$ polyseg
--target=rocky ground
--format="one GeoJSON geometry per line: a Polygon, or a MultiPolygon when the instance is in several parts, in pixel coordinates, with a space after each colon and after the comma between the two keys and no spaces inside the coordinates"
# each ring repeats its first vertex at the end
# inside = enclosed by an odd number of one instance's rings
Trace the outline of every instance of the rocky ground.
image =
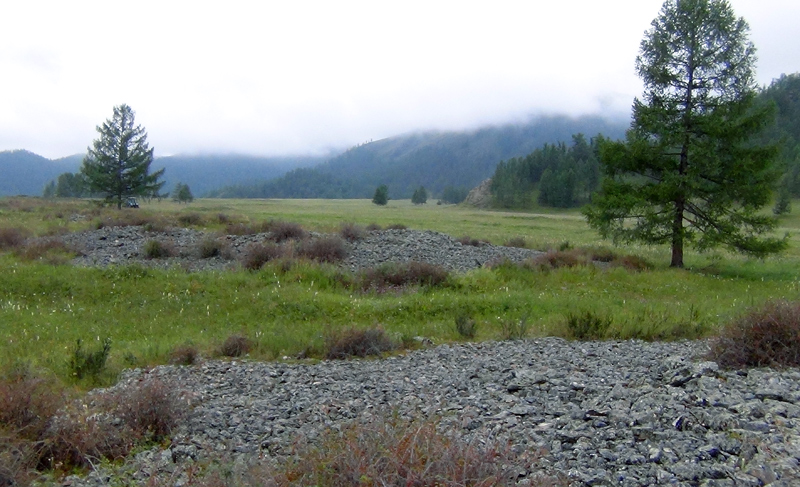
{"type": "MultiPolygon", "coordinates": [[[[114,471],[104,467],[84,478],[69,478],[71,485],[95,486],[123,480],[145,484],[152,473],[172,474],[176,486],[187,480],[183,465],[223,454],[242,464],[256,458],[279,458],[297,438],[315,438],[322,430],[389,409],[403,416],[442,415],[442,425],[477,440],[508,440],[516,450],[543,450],[543,463],[520,470],[519,485],[531,485],[536,470],[565,474],[574,485],[785,486],[800,485],[800,370],[724,371],[702,357],[708,351],[706,342],[653,343],[637,342],[574,342],[546,339],[439,346],[378,360],[326,361],[314,364],[265,363],[209,361],[189,367],[168,366],[126,372],[117,388],[152,375],[173,382],[196,396],[196,405],[168,448],[142,452],[114,471]]],[[[84,254],[75,260],[78,265],[104,265],[138,262],[148,265],[180,265],[190,269],[231,268],[236,260],[200,259],[195,252],[203,233],[182,229],[160,234],[147,234],[140,229],[129,227],[104,229],[62,237],[84,254]],[[140,246],[150,238],[169,239],[182,256],[162,261],[143,259],[140,246]]],[[[350,245],[345,267],[356,269],[388,261],[417,260],[439,264],[453,270],[467,270],[499,258],[519,260],[536,254],[532,251],[484,245],[476,247],[461,244],[447,236],[431,232],[394,230],[370,233],[368,237],[350,245]]],[[[225,236],[233,256],[265,235],[240,237],[225,236]]]]}

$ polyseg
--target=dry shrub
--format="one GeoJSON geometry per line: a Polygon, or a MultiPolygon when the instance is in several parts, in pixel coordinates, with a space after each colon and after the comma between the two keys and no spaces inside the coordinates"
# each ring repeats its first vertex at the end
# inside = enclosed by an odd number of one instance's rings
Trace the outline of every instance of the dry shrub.
{"type": "Polygon", "coordinates": [[[239,334],[236,334],[229,336],[221,346],[219,351],[221,355],[228,357],[239,357],[247,354],[251,351],[253,344],[249,338],[239,334]]]}
{"type": "Polygon", "coordinates": [[[611,265],[624,268],[631,271],[644,271],[652,268],[652,264],[645,259],[641,257],[633,255],[625,255],[621,256],[617,256],[611,263],[611,265]]]}
{"type": "Polygon", "coordinates": [[[103,458],[117,460],[126,457],[136,446],[149,442],[159,442],[165,439],[186,415],[188,406],[181,392],[176,390],[175,385],[166,383],[158,379],[148,379],[141,382],[130,384],[125,387],[102,392],[90,397],[88,404],[73,403],[54,418],[46,434],[46,450],[41,461],[49,468],[67,469],[77,467],[91,467],[93,462],[103,458]]]}
{"type": "Polygon", "coordinates": [[[565,324],[571,338],[579,340],[600,340],[606,337],[612,321],[610,318],[598,314],[592,311],[586,311],[582,314],[568,313],[565,324]]]}
{"type": "Polygon", "coordinates": [[[326,351],[325,356],[328,359],[345,359],[351,357],[365,357],[373,355],[379,355],[385,352],[397,349],[396,345],[383,328],[379,327],[364,329],[352,327],[328,335],[325,340],[325,347],[326,351]]]}
{"type": "Polygon", "coordinates": [[[224,241],[210,237],[206,237],[197,244],[197,252],[200,257],[204,259],[216,257],[224,257],[229,255],[230,251],[227,244],[224,241]]]}
{"type": "Polygon", "coordinates": [[[464,246],[473,246],[477,247],[488,244],[488,242],[476,239],[472,239],[471,237],[465,235],[456,240],[464,246]]]}
{"type": "Polygon", "coordinates": [[[0,378],[0,429],[5,429],[12,432],[15,436],[34,441],[38,440],[46,429],[49,420],[64,403],[65,399],[63,392],[54,380],[48,379],[36,373],[29,366],[15,366],[0,378]]]}
{"type": "Polygon", "coordinates": [[[773,301],[751,311],[724,326],[718,337],[712,340],[710,357],[722,367],[731,368],[777,366],[793,367],[800,366],[800,302],[773,301]]]}
{"type": "Polygon", "coordinates": [[[113,215],[102,218],[96,225],[97,229],[108,227],[116,227],[139,226],[143,227],[147,231],[158,232],[166,230],[169,226],[163,217],[146,214],[137,209],[126,209],[124,210],[114,210],[113,215]]]}
{"type": "Polygon", "coordinates": [[[387,230],[406,230],[407,226],[403,224],[395,223],[397,224],[391,224],[386,227],[387,230]]]}
{"type": "Polygon", "coordinates": [[[242,266],[246,269],[255,271],[260,269],[268,262],[284,257],[286,254],[286,249],[279,245],[273,243],[263,244],[256,243],[248,245],[241,259],[242,266]]]}
{"type": "Polygon", "coordinates": [[[3,228],[0,228],[0,250],[19,248],[25,241],[28,235],[27,231],[23,229],[10,227],[3,228]]]}
{"type": "Polygon", "coordinates": [[[41,261],[56,265],[64,264],[78,254],[60,240],[56,239],[38,239],[16,248],[15,253],[19,258],[30,261],[41,261]]]}
{"type": "Polygon", "coordinates": [[[387,288],[397,288],[412,285],[436,287],[446,285],[449,281],[449,273],[443,267],[423,262],[412,261],[404,264],[386,264],[375,268],[371,268],[361,271],[357,279],[362,290],[383,290],[387,288]]]}
{"type": "Polygon", "coordinates": [[[579,251],[571,250],[559,250],[557,251],[550,251],[543,254],[532,259],[526,263],[528,266],[538,270],[550,270],[562,268],[569,268],[588,264],[589,260],[584,254],[579,251]]]}
{"type": "Polygon", "coordinates": [[[296,256],[324,263],[336,263],[345,259],[348,253],[346,243],[341,237],[335,236],[329,236],[301,242],[296,246],[296,256]]]}
{"type": "Polygon", "coordinates": [[[355,223],[348,222],[346,223],[342,223],[340,227],[339,234],[342,238],[349,242],[355,242],[364,239],[366,236],[366,230],[362,227],[355,224],[355,223]]]}
{"type": "Polygon", "coordinates": [[[166,258],[175,256],[177,253],[172,242],[156,240],[149,240],[143,245],[142,250],[145,257],[151,259],[166,258]]]}
{"type": "Polygon", "coordinates": [[[526,248],[526,242],[524,238],[522,237],[515,237],[510,239],[503,245],[507,247],[520,248],[526,248]]]}
{"type": "Polygon", "coordinates": [[[371,232],[374,231],[381,231],[382,229],[382,227],[376,223],[375,224],[374,222],[367,225],[366,230],[371,232]]]}
{"type": "Polygon", "coordinates": [[[227,223],[225,230],[226,235],[235,235],[239,236],[248,235],[254,235],[260,233],[260,229],[250,224],[244,223],[227,223]]]}
{"type": "Polygon", "coordinates": [[[278,243],[288,240],[300,240],[305,239],[308,235],[306,231],[297,223],[289,222],[278,220],[271,221],[266,224],[266,230],[271,234],[270,239],[278,243]]]}
{"type": "Polygon", "coordinates": [[[204,220],[201,214],[195,213],[185,213],[187,214],[182,214],[177,217],[177,221],[184,226],[198,226],[203,224],[204,220]]]}
{"type": "Polygon", "coordinates": [[[189,344],[180,345],[172,349],[169,355],[169,363],[175,365],[193,365],[197,363],[199,359],[199,352],[196,346],[189,344]]]}
{"type": "MultiPolygon", "coordinates": [[[[410,420],[388,415],[376,418],[352,423],[341,428],[326,431],[318,442],[297,445],[293,460],[279,466],[263,465],[251,470],[248,485],[259,485],[270,479],[269,485],[288,486],[322,485],[332,487],[347,487],[359,485],[454,487],[477,486],[516,486],[517,475],[541,457],[536,451],[517,456],[509,446],[493,439],[487,442],[467,439],[455,433],[443,434],[436,420],[410,420]]],[[[542,479],[541,485],[556,485],[556,479],[542,479]]]]}
{"type": "Polygon", "coordinates": [[[455,329],[459,336],[468,339],[473,339],[476,335],[478,326],[476,320],[466,313],[459,313],[455,319],[455,329]]]}

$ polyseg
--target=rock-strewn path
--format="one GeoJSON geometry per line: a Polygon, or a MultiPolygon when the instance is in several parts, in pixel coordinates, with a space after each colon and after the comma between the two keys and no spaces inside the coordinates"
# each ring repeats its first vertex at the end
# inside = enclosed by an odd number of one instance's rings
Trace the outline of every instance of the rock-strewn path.
{"type": "Polygon", "coordinates": [[[379,360],[327,361],[312,365],[212,361],[190,367],[163,366],[148,372],[130,371],[118,387],[147,375],[170,379],[198,395],[198,403],[167,452],[145,452],[136,458],[142,468],[136,476],[143,480],[153,469],[170,471],[187,458],[201,459],[222,451],[240,457],[282,455],[298,437],[313,438],[326,428],[386,409],[408,416],[438,414],[445,416],[442,424],[481,439],[508,439],[519,449],[545,449],[544,469],[568,475],[575,485],[718,485],[723,486],[800,485],[800,371],[759,369],[745,372],[720,371],[713,362],[704,362],[705,342],[655,343],[637,342],[571,342],[554,338],[534,340],[441,346],[379,360]]]}

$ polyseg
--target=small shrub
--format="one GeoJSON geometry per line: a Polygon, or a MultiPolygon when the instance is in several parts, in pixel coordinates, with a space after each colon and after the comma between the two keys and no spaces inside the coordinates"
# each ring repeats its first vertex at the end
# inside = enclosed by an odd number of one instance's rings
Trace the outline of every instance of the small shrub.
{"type": "Polygon", "coordinates": [[[348,256],[347,247],[343,239],[337,236],[330,236],[306,241],[299,244],[296,248],[296,256],[324,263],[336,263],[343,260],[348,256]]]}
{"type": "Polygon", "coordinates": [[[0,250],[13,249],[21,246],[26,240],[28,232],[22,229],[16,228],[0,228],[0,250]]]}
{"type": "Polygon", "coordinates": [[[563,252],[568,251],[573,249],[573,248],[572,244],[568,241],[563,241],[565,242],[560,243],[557,249],[559,251],[563,252]]]}
{"type": "Polygon", "coordinates": [[[551,251],[536,257],[530,261],[530,267],[541,270],[552,270],[562,268],[568,268],[588,264],[586,256],[576,251],[560,251],[551,251]]]}
{"type": "Polygon", "coordinates": [[[631,271],[643,271],[653,268],[652,264],[645,259],[634,255],[625,255],[616,257],[611,263],[611,265],[624,268],[631,271]]]}
{"type": "Polygon", "coordinates": [[[391,224],[385,228],[388,230],[406,230],[407,226],[403,224],[395,223],[396,224],[391,224]]]}
{"type": "Polygon", "coordinates": [[[228,215],[223,213],[218,213],[216,219],[217,217],[217,221],[221,224],[226,224],[230,223],[231,219],[228,215]]]}
{"type": "Polygon", "coordinates": [[[278,243],[288,240],[301,240],[306,238],[308,234],[300,225],[296,223],[277,220],[278,221],[271,221],[266,224],[266,228],[270,234],[270,239],[278,243]]]}
{"type": "Polygon", "coordinates": [[[259,233],[258,229],[249,224],[241,223],[227,223],[225,230],[226,235],[235,235],[239,236],[246,235],[254,235],[259,233]]]}
{"type": "Polygon", "coordinates": [[[588,250],[589,258],[593,261],[606,263],[610,263],[619,258],[619,256],[613,251],[609,249],[603,248],[594,248],[588,250]]]}
{"type": "Polygon", "coordinates": [[[473,246],[478,247],[486,244],[489,242],[482,241],[477,239],[473,239],[470,237],[465,235],[456,240],[464,246],[473,246]]]}
{"type": "Polygon", "coordinates": [[[36,373],[28,365],[18,365],[5,372],[0,378],[0,431],[4,430],[12,432],[17,437],[35,441],[39,440],[42,434],[46,429],[49,420],[64,403],[65,399],[63,393],[54,381],[46,378],[36,373]]]}
{"type": "Polygon", "coordinates": [[[366,269],[361,272],[357,280],[360,284],[362,290],[366,291],[371,289],[378,290],[383,290],[387,288],[397,288],[412,285],[435,287],[446,285],[449,281],[449,273],[443,267],[421,262],[412,261],[404,264],[387,264],[374,268],[366,269]]]}
{"type": "Polygon", "coordinates": [[[751,311],[724,326],[719,335],[712,340],[710,357],[721,366],[727,368],[758,367],[768,366],[775,367],[800,367],[800,302],[773,301],[751,311]]]}
{"type": "Polygon", "coordinates": [[[246,249],[241,260],[243,268],[254,271],[261,269],[267,262],[278,259],[284,256],[287,253],[283,247],[273,243],[266,244],[250,244],[246,249]]]}
{"type": "Polygon", "coordinates": [[[108,393],[102,398],[101,405],[106,409],[113,411],[113,416],[121,419],[126,427],[130,429],[137,443],[146,442],[159,442],[167,438],[185,416],[187,412],[186,401],[181,400],[182,391],[176,391],[175,384],[170,384],[158,379],[151,378],[108,393]]]}
{"type": "Polygon", "coordinates": [[[366,230],[363,228],[353,223],[344,223],[340,226],[339,235],[344,239],[349,242],[355,242],[364,239],[366,235],[366,230]]]}
{"type": "Polygon", "coordinates": [[[165,242],[153,239],[154,240],[149,240],[143,245],[142,250],[143,253],[146,258],[151,259],[167,258],[176,255],[176,252],[171,242],[165,242]]]}
{"type": "Polygon", "coordinates": [[[467,339],[471,339],[475,338],[477,331],[477,322],[469,315],[465,313],[458,314],[455,319],[455,329],[459,336],[467,339]]]}
{"type": "Polygon", "coordinates": [[[326,337],[325,344],[326,351],[325,356],[328,359],[343,359],[351,357],[365,357],[373,355],[379,355],[385,352],[395,350],[397,347],[382,327],[377,327],[366,329],[361,329],[352,327],[335,333],[330,334],[326,337]]]}
{"type": "Polygon", "coordinates": [[[521,248],[526,248],[526,242],[524,238],[522,237],[515,237],[510,239],[504,244],[506,247],[521,248]]]}
{"type": "Polygon", "coordinates": [[[234,334],[227,338],[220,348],[220,354],[227,357],[240,357],[246,355],[251,351],[253,344],[250,339],[242,335],[234,334]]]}
{"type": "Polygon", "coordinates": [[[169,354],[169,363],[176,365],[193,365],[197,363],[199,359],[199,352],[196,346],[190,344],[186,344],[175,347],[169,354]]]}
{"type": "Polygon", "coordinates": [[[226,244],[221,240],[209,237],[206,237],[199,242],[197,246],[197,251],[199,256],[204,259],[223,256],[228,253],[226,244]]]}
{"type": "Polygon", "coordinates": [[[566,325],[570,338],[581,340],[597,340],[605,338],[610,327],[611,323],[611,318],[602,317],[591,311],[587,311],[581,314],[576,314],[570,313],[566,319],[566,325]]]}
{"type": "Polygon", "coordinates": [[[84,350],[81,339],[77,340],[76,345],[67,365],[72,376],[79,380],[88,377],[96,378],[105,370],[106,362],[110,352],[111,344],[110,339],[106,338],[99,349],[92,351],[84,350]]]}
{"type": "Polygon", "coordinates": [[[366,230],[371,232],[374,231],[381,231],[382,229],[382,227],[376,223],[371,223],[367,225],[366,230]]]}
{"type": "Polygon", "coordinates": [[[16,248],[15,253],[19,258],[30,261],[43,261],[55,265],[65,264],[67,262],[77,254],[61,241],[56,239],[46,239],[44,240],[38,240],[30,241],[26,244],[16,248]]]}
{"type": "Polygon", "coordinates": [[[530,326],[526,318],[523,318],[519,320],[505,320],[501,322],[501,332],[503,340],[521,340],[528,336],[530,326]]]}
{"type": "Polygon", "coordinates": [[[203,218],[200,214],[196,213],[188,213],[184,214],[181,214],[177,217],[177,221],[184,226],[198,226],[203,224],[203,218]]]}
{"type": "MultiPolygon", "coordinates": [[[[442,434],[438,419],[407,419],[385,413],[374,419],[355,421],[341,428],[326,430],[317,441],[300,443],[292,453],[293,460],[279,464],[265,463],[249,472],[252,480],[246,485],[272,485],[283,487],[306,485],[322,485],[332,487],[346,487],[358,485],[463,487],[472,486],[515,486],[520,471],[525,471],[540,461],[541,454],[533,449],[517,455],[509,445],[496,440],[482,441],[466,438],[458,433],[442,434]]],[[[567,485],[559,479],[547,478],[537,485],[567,485]]]]}

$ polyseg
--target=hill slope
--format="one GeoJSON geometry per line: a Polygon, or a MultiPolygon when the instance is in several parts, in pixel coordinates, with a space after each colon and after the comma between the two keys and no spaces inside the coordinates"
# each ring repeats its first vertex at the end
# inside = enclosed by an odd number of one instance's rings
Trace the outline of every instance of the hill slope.
{"type": "Polygon", "coordinates": [[[281,178],[257,184],[224,188],[211,194],[221,197],[356,198],[371,197],[378,184],[388,184],[391,198],[409,198],[416,187],[423,186],[437,195],[447,186],[472,187],[491,175],[498,163],[502,160],[527,154],[544,144],[571,140],[572,134],[581,133],[591,136],[601,133],[612,138],[622,137],[628,125],[628,121],[613,121],[591,116],[576,118],[555,116],[536,118],[527,123],[488,127],[469,132],[424,132],[388,138],[355,147],[319,166],[293,170],[281,178]]]}

